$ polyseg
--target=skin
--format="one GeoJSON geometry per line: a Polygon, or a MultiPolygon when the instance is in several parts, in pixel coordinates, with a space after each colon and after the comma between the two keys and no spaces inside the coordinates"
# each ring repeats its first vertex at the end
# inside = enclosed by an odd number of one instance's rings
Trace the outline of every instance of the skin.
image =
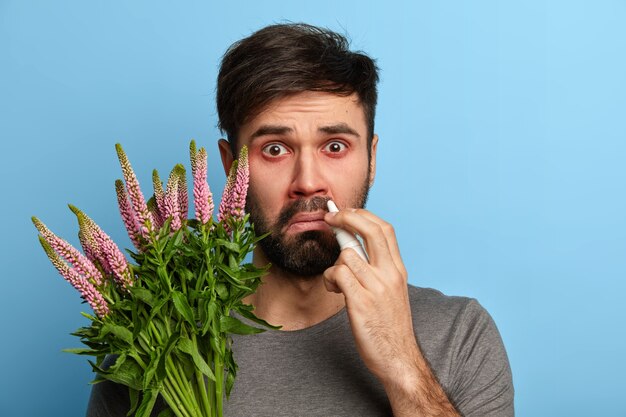
{"type": "MultiPolygon", "coordinates": [[[[304,92],[277,100],[241,127],[237,146],[249,146],[250,185],[266,218],[276,219],[281,209],[294,200],[318,196],[332,198],[341,210],[337,213],[321,212],[295,218],[284,230],[287,237],[308,230],[318,230],[332,235],[331,226],[340,227],[361,236],[370,259],[366,263],[351,249],[343,250],[335,264],[318,276],[302,278],[273,267],[255,294],[244,301],[255,306],[255,314],[271,323],[280,323],[285,331],[301,329],[319,323],[346,307],[358,351],[365,364],[384,386],[395,416],[458,416],[422,355],[413,331],[407,284],[408,275],[401,258],[393,226],[366,210],[353,208],[356,200],[355,193],[366,182],[371,186],[374,182],[378,138],[375,134],[371,144],[371,158],[368,162],[367,128],[363,110],[356,95],[343,97],[321,92],[304,92]]],[[[229,144],[221,139],[219,146],[225,172],[229,170],[233,160],[229,144]]],[[[267,264],[267,259],[258,247],[254,254],[254,262],[260,265],[267,264]]]]}

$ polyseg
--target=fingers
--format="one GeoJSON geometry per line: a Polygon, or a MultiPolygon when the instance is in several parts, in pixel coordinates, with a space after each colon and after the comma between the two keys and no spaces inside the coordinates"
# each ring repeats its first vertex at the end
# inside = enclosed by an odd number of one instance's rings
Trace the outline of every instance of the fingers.
{"type": "Polygon", "coordinates": [[[404,279],[408,280],[408,275],[402,260],[394,229],[392,225],[384,221],[370,212],[364,209],[348,209],[331,214],[327,214],[325,218],[326,222],[333,226],[344,228],[352,233],[356,233],[362,237],[370,260],[370,264],[377,267],[384,267],[390,257],[395,267],[401,274],[404,279]]]}
{"type": "Polygon", "coordinates": [[[383,262],[391,256],[387,239],[380,225],[374,221],[368,219],[355,211],[349,210],[342,210],[336,213],[330,213],[325,216],[325,220],[329,225],[342,228],[352,233],[355,233],[362,237],[371,265],[378,267],[383,266],[383,262]]]}
{"type": "Polygon", "coordinates": [[[378,223],[382,229],[385,236],[386,236],[388,248],[391,255],[396,266],[403,276],[408,280],[408,275],[400,254],[400,251],[394,227],[389,223],[381,219],[365,209],[357,209],[356,213],[366,218],[371,221],[378,223]]]}
{"type": "Polygon", "coordinates": [[[355,276],[345,264],[340,264],[329,268],[323,273],[324,283],[327,290],[337,293],[343,293],[347,303],[351,303],[356,297],[357,299],[359,293],[362,288],[355,276]]]}

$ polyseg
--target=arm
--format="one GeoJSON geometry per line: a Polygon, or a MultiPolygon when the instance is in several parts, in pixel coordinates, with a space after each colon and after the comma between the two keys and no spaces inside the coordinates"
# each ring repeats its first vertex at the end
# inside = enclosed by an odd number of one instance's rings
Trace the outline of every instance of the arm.
{"type": "Polygon", "coordinates": [[[407,285],[408,275],[401,259],[393,227],[364,209],[328,213],[325,219],[330,225],[343,228],[362,237],[370,259],[368,264],[352,250],[343,250],[335,266],[325,271],[324,280],[327,290],[345,294],[346,306],[357,348],[365,364],[384,386],[395,416],[427,416],[455,417],[459,415],[435,377],[420,350],[414,334],[407,285]]]}

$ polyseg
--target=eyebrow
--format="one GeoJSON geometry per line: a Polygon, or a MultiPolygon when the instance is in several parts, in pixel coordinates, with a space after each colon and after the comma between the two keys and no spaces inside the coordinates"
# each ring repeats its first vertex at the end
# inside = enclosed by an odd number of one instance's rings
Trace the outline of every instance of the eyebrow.
{"type": "MultiPolygon", "coordinates": [[[[251,142],[258,137],[270,135],[282,135],[293,132],[293,129],[287,126],[281,125],[261,125],[250,137],[251,142]]],[[[340,123],[319,127],[317,131],[328,134],[348,134],[360,138],[359,133],[345,123],[340,123]]]]}
{"type": "Polygon", "coordinates": [[[323,132],[329,134],[348,134],[360,138],[360,136],[358,132],[343,122],[336,124],[322,127],[318,128],[318,131],[323,132]]]}
{"type": "Polygon", "coordinates": [[[281,135],[292,132],[294,131],[290,127],[279,125],[263,125],[257,129],[250,137],[251,141],[259,137],[269,135],[281,135]]]}

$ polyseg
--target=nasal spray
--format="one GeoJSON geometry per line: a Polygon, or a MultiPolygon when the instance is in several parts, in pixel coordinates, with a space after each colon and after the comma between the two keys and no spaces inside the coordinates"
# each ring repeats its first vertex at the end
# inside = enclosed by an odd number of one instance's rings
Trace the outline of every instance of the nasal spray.
{"type": "MultiPolygon", "coordinates": [[[[352,248],[354,250],[367,262],[368,258],[361,244],[355,235],[343,229],[336,227],[332,227],[341,250],[348,248],[352,248]]],[[[339,211],[336,205],[332,200],[328,200],[327,205],[329,212],[337,212],[339,211]]]]}

